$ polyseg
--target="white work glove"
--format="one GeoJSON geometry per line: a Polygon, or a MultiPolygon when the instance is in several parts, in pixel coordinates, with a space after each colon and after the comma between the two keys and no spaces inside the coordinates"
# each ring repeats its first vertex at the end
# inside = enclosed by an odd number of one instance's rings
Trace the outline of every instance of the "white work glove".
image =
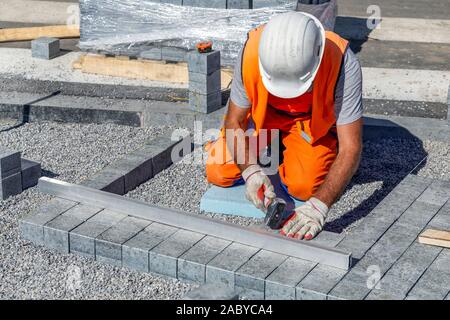
{"type": "Polygon", "coordinates": [[[326,204],[314,197],[304,204],[296,208],[292,217],[286,222],[281,231],[282,234],[292,238],[311,240],[319,233],[322,231],[329,209],[326,204]]]}
{"type": "Polygon", "coordinates": [[[251,165],[246,169],[242,172],[242,176],[246,183],[246,198],[256,206],[256,207],[266,213],[266,205],[270,203],[276,196],[273,186],[269,178],[263,172],[259,165],[251,165]],[[261,188],[265,189],[264,190],[264,199],[260,199],[258,194],[261,188]]]}

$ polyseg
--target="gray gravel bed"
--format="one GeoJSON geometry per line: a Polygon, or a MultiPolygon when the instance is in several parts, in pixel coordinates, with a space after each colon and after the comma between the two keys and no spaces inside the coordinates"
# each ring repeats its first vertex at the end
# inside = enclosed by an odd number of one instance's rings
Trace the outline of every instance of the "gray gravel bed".
{"type": "MultiPolygon", "coordinates": [[[[406,175],[416,168],[416,173],[422,176],[446,180],[450,180],[450,143],[442,143],[430,141],[421,142],[417,139],[387,139],[365,142],[360,168],[341,198],[331,209],[325,229],[334,232],[348,232],[384,198],[406,175]],[[428,154],[428,159],[420,168],[416,167],[428,154]]],[[[127,195],[127,196],[161,206],[178,209],[188,212],[206,215],[247,226],[260,226],[262,219],[254,219],[201,212],[199,206],[201,197],[208,188],[205,176],[204,165],[193,163],[190,155],[182,161],[169,168],[127,195]]]]}
{"type": "Polygon", "coordinates": [[[0,124],[0,145],[23,152],[22,156],[41,163],[43,169],[47,171],[49,175],[57,175],[58,179],[74,183],[84,180],[114,161],[135,150],[146,141],[162,133],[165,127],[143,129],[125,126],[106,124],[99,125],[91,124],[71,124],[50,122],[28,123],[16,128],[13,121],[2,122],[0,124]]]}
{"type": "MultiPolygon", "coordinates": [[[[103,264],[74,255],[65,255],[53,252],[24,241],[19,237],[18,220],[21,216],[29,214],[51,198],[40,193],[34,187],[19,195],[0,202],[0,299],[179,299],[192,287],[190,285],[174,280],[136,272],[103,264]]],[[[46,175],[55,176],[59,179],[76,183],[85,179],[111,162],[136,149],[145,141],[158,135],[166,128],[136,128],[114,125],[61,124],[48,122],[40,123],[32,123],[8,130],[15,123],[1,121],[0,126],[0,145],[23,151],[23,156],[41,162],[46,175]]]]}

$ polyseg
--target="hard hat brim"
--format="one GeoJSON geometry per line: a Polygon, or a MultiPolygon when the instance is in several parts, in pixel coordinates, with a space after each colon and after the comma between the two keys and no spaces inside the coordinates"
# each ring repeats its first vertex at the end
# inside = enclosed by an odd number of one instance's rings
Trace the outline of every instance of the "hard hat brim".
{"type": "MultiPolygon", "coordinates": [[[[268,92],[277,97],[287,99],[295,98],[300,96],[307,92],[313,83],[314,77],[309,78],[307,81],[301,81],[299,78],[298,81],[292,81],[281,79],[269,79],[269,78],[264,71],[261,73],[262,81],[264,85],[268,92]]],[[[263,69],[262,65],[260,63],[260,70],[262,71],[263,69]]]]}

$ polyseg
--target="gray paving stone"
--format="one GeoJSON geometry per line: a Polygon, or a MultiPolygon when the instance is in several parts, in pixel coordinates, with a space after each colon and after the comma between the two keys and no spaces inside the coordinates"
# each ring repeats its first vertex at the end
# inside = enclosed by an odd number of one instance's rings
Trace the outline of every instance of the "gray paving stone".
{"type": "Polygon", "coordinates": [[[439,181],[433,181],[432,183],[423,193],[416,201],[420,201],[436,205],[442,207],[450,198],[450,183],[439,181]]]}
{"type": "Polygon", "coordinates": [[[134,189],[151,178],[153,177],[153,170],[152,159],[151,154],[146,155],[139,152],[137,153],[128,155],[112,164],[111,167],[119,172],[123,175],[124,179],[124,194],[125,194],[134,189]]]}
{"type": "Polygon", "coordinates": [[[450,288],[450,251],[444,248],[436,259],[425,272],[408,294],[407,299],[421,299],[443,300],[448,295],[450,288]]]}
{"type": "Polygon", "coordinates": [[[265,300],[264,294],[265,293],[258,290],[249,289],[249,288],[236,287],[235,289],[236,291],[243,300],[265,300]]]}
{"type": "Polygon", "coordinates": [[[154,60],[162,60],[162,49],[160,48],[151,48],[151,49],[141,52],[139,56],[140,58],[154,60]]]}
{"type": "Polygon", "coordinates": [[[403,179],[374,209],[369,215],[373,215],[382,216],[386,218],[393,217],[393,221],[399,217],[428,187],[432,183],[432,179],[425,178],[413,175],[410,174],[403,179]]]}
{"type": "Polygon", "coordinates": [[[237,243],[233,243],[206,265],[206,282],[211,283],[218,283],[223,284],[233,289],[235,285],[235,272],[254,255],[258,252],[259,249],[241,244],[237,243]]]}
{"type": "Polygon", "coordinates": [[[189,72],[189,90],[193,92],[201,94],[206,95],[210,93],[216,92],[221,90],[221,71],[220,69],[208,75],[199,73],[189,72]]]}
{"type": "Polygon", "coordinates": [[[60,198],[54,198],[44,205],[35,213],[25,217],[20,220],[19,225],[22,237],[27,240],[32,242],[38,245],[44,245],[44,237],[43,226],[47,223],[76,205],[78,203],[60,198]]]}
{"type": "Polygon", "coordinates": [[[29,160],[22,158],[21,161],[21,169],[22,187],[25,191],[25,189],[33,187],[37,185],[38,181],[38,180],[41,176],[41,167],[40,163],[39,163],[29,160]]]}
{"type": "Polygon", "coordinates": [[[409,174],[397,185],[396,189],[398,192],[409,193],[414,193],[413,196],[419,192],[419,196],[433,181],[433,179],[419,176],[411,174],[409,174]]]}
{"type": "Polygon", "coordinates": [[[440,210],[430,222],[429,221],[428,227],[434,228],[442,230],[450,230],[450,201],[448,201],[440,210]]]}
{"type": "Polygon", "coordinates": [[[182,299],[187,300],[239,300],[239,295],[233,290],[228,287],[222,285],[214,284],[205,284],[191,291],[182,299]]]}
{"type": "Polygon", "coordinates": [[[296,287],[299,282],[315,267],[316,263],[291,257],[290,257],[285,261],[273,272],[267,277],[265,285],[265,298],[271,300],[296,300],[296,287]]]}
{"type": "Polygon", "coordinates": [[[177,278],[177,261],[179,257],[193,246],[204,237],[204,235],[186,230],[181,229],[166,240],[161,243],[150,251],[150,271],[159,274],[165,275],[173,278],[177,278]]]}
{"type": "Polygon", "coordinates": [[[171,132],[166,132],[161,136],[146,143],[144,147],[135,154],[146,154],[152,156],[152,160],[153,176],[161,172],[167,168],[172,164],[172,152],[175,146],[186,141],[190,141],[190,137],[188,136],[181,139],[172,140],[171,132]]]}
{"type": "Polygon", "coordinates": [[[404,299],[409,291],[414,285],[425,271],[435,259],[441,251],[441,248],[431,246],[427,246],[419,243],[413,243],[394,265],[389,270],[381,280],[378,288],[374,288],[366,298],[366,299],[377,300],[395,300],[404,299]]]}
{"type": "Polygon", "coordinates": [[[214,71],[220,70],[221,66],[220,51],[213,51],[206,53],[200,53],[196,51],[190,51],[188,55],[188,68],[190,73],[197,73],[207,75],[211,75],[214,71]]]}
{"type": "Polygon", "coordinates": [[[140,219],[134,217],[128,216],[104,232],[95,239],[96,260],[118,266],[122,266],[122,244],[129,240],[148,226],[151,222],[146,220],[140,219]]]}
{"type": "Polygon", "coordinates": [[[21,160],[20,162],[21,153],[13,150],[7,149],[3,147],[0,147],[0,179],[2,179],[8,177],[12,175],[20,172],[20,168],[21,160]]]}
{"type": "Polygon", "coordinates": [[[122,249],[122,262],[124,267],[144,272],[150,272],[149,259],[149,251],[180,229],[159,223],[151,223],[149,226],[132,238],[123,244],[122,249]]]}
{"type": "Polygon", "coordinates": [[[327,300],[327,295],[314,291],[302,288],[303,287],[296,287],[296,300],[327,300]]]}
{"type": "Polygon", "coordinates": [[[441,205],[435,204],[419,201],[415,201],[402,215],[398,220],[398,223],[422,228],[425,227],[441,208],[441,205]]]}
{"type": "Polygon", "coordinates": [[[206,265],[215,257],[222,252],[225,248],[232,243],[229,241],[209,236],[206,236],[178,259],[178,278],[180,279],[187,280],[199,283],[206,283],[206,265]]]}
{"type": "MultiPolygon", "coordinates": [[[[415,227],[407,226],[395,223],[383,236],[350,271],[336,286],[329,294],[340,298],[349,299],[363,299],[369,294],[372,288],[369,288],[367,282],[371,276],[370,267],[377,267],[382,277],[403,254],[409,247],[421,231],[421,227],[415,227]]],[[[390,277],[386,279],[389,281],[390,277]]]]}
{"type": "Polygon", "coordinates": [[[207,95],[197,93],[190,91],[189,94],[189,101],[190,109],[197,112],[204,113],[208,114],[217,110],[222,107],[222,95],[221,91],[213,92],[207,95]]]}
{"type": "Polygon", "coordinates": [[[361,259],[368,250],[378,241],[393,223],[390,218],[386,219],[382,217],[365,217],[363,221],[348,234],[337,246],[337,248],[344,250],[352,253],[353,258],[357,259],[361,259]]]}
{"type": "Polygon", "coordinates": [[[356,265],[366,271],[368,267],[375,265],[378,266],[383,274],[398,260],[409,247],[421,232],[422,228],[402,225],[397,223],[392,226],[366,254],[356,265]]]}
{"type": "Polygon", "coordinates": [[[133,153],[137,156],[143,156],[147,157],[152,160],[152,176],[153,176],[170,166],[171,159],[170,158],[170,153],[166,147],[148,144],[137,150],[133,153]]]}
{"type": "Polygon", "coordinates": [[[339,281],[344,277],[347,272],[343,270],[319,264],[297,285],[296,290],[296,299],[301,300],[325,300],[328,294],[339,281]]]}
{"type": "Polygon", "coordinates": [[[353,300],[360,300],[364,299],[366,295],[370,292],[371,288],[368,287],[368,283],[370,274],[361,271],[357,269],[353,268],[350,272],[346,274],[343,278],[331,291],[329,295],[340,299],[353,300]]]}
{"type": "Polygon", "coordinates": [[[240,268],[237,271],[235,275],[235,287],[238,293],[245,295],[246,288],[247,289],[258,291],[264,293],[265,289],[265,279],[289,257],[265,250],[261,250],[240,268]]]}
{"type": "Polygon", "coordinates": [[[161,52],[162,56],[162,60],[172,61],[177,62],[181,62],[186,61],[187,52],[183,49],[174,47],[162,47],[162,51],[161,52]]]}
{"type": "Polygon", "coordinates": [[[20,172],[1,179],[0,182],[0,200],[4,200],[12,196],[14,196],[19,194],[23,191],[22,186],[22,179],[21,172],[20,172]]]}
{"type": "Polygon", "coordinates": [[[309,242],[330,247],[334,247],[338,245],[345,237],[345,234],[340,234],[332,232],[323,231],[315,238],[311,240],[309,240],[309,242]]]}
{"type": "Polygon", "coordinates": [[[104,232],[128,216],[124,214],[115,212],[106,209],[101,211],[91,218],[79,226],[72,230],[69,234],[69,240],[70,252],[85,256],[95,258],[95,239],[104,232]]]}
{"type": "Polygon", "coordinates": [[[37,58],[50,60],[58,56],[60,52],[60,43],[59,39],[47,37],[42,37],[32,41],[31,44],[32,57],[37,58]]]}
{"type": "Polygon", "coordinates": [[[384,198],[374,209],[368,216],[374,216],[382,218],[389,220],[394,221],[404,213],[410,206],[422,193],[426,188],[425,184],[422,188],[415,190],[410,190],[407,192],[403,190],[399,190],[399,186],[395,189],[384,198]]]}
{"type": "Polygon", "coordinates": [[[100,190],[111,193],[121,195],[125,195],[125,180],[123,172],[121,170],[108,166],[88,180],[81,183],[82,185],[100,190]]]}
{"type": "Polygon", "coordinates": [[[69,253],[69,232],[102,210],[103,209],[82,204],[79,204],[53,219],[44,225],[44,242],[46,247],[63,253],[69,253]]]}
{"type": "Polygon", "coordinates": [[[377,285],[369,294],[365,299],[368,300],[404,300],[406,292],[408,292],[410,285],[407,283],[400,282],[398,278],[390,275],[385,275],[377,285]]]}

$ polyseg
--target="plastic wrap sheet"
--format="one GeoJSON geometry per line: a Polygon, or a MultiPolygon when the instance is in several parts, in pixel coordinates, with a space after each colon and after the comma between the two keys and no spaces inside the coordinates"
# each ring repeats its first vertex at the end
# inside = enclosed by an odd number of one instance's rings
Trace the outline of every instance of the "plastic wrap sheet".
{"type": "Polygon", "coordinates": [[[330,4],[314,5],[301,5],[297,8],[297,0],[279,0],[280,5],[273,7],[269,7],[254,9],[218,9],[183,6],[153,2],[149,0],[80,0],[81,16],[80,50],[118,55],[139,56],[141,52],[157,47],[173,47],[188,51],[194,48],[196,43],[207,40],[213,42],[214,49],[221,51],[223,65],[233,65],[241,48],[246,40],[248,31],[266,22],[274,15],[297,9],[311,13],[322,19],[325,12],[329,12],[330,4]]]}
{"type": "Polygon", "coordinates": [[[205,40],[213,41],[215,50],[221,50],[223,64],[232,64],[246,39],[249,30],[268,21],[273,15],[295,9],[296,1],[276,7],[246,10],[240,9],[214,9],[155,3],[150,1],[134,0],[81,0],[81,22],[80,48],[85,51],[93,51],[121,55],[138,55],[140,51],[156,46],[164,46],[175,47],[187,50],[193,49],[198,42],[205,40]]]}

